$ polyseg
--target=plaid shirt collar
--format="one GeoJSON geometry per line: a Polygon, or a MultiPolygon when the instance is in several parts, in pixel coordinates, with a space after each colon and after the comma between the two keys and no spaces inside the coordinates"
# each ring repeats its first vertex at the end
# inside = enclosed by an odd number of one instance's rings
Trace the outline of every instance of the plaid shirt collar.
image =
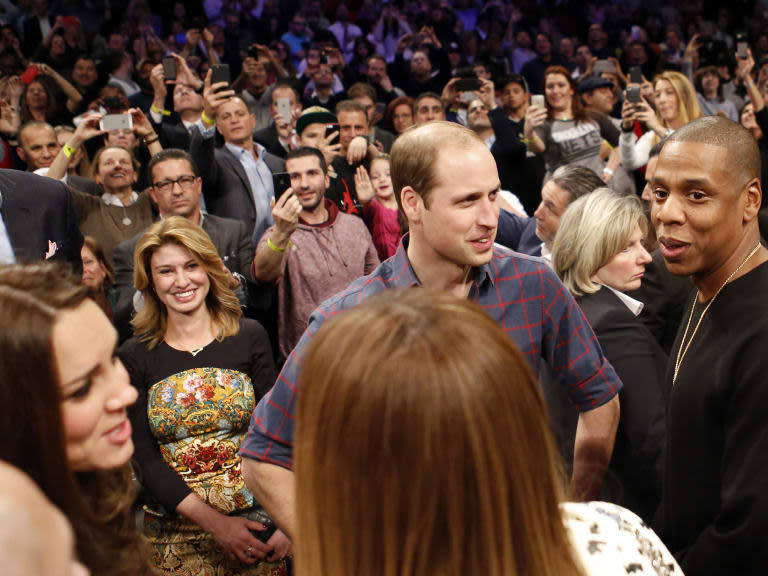
{"type": "MultiPolygon", "coordinates": [[[[407,248],[409,240],[409,235],[407,232],[401,239],[395,253],[387,262],[392,273],[388,283],[396,287],[417,286],[421,284],[411,265],[407,255],[407,248]]],[[[479,289],[489,282],[491,286],[495,285],[491,265],[493,262],[493,257],[490,262],[473,269],[473,281],[479,289]]],[[[496,249],[494,246],[494,259],[496,255],[496,249]]]]}

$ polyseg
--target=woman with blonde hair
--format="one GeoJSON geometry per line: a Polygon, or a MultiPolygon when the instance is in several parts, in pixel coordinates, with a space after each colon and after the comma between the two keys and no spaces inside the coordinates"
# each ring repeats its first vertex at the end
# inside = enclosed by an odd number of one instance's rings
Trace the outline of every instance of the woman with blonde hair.
{"type": "MultiPolygon", "coordinates": [[[[77,557],[94,575],[117,576],[143,576],[151,573],[146,545],[136,532],[133,505],[135,494],[129,462],[134,450],[127,410],[137,396],[121,363],[114,356],[117,334],[99,307],[88,298],[88,289],[76,279],[69,268],[46,262],[37,264],[0,266],[0,437],[0,458],[26,472],[45,494],[67,517],[75,532],[77,557]]],[[[2,571],[9,569],[4,557],[2,571]]]]}
{"type": "Polygon", "coordinates": [[[543,399],[520,351],[495,321],[472,302],[443,293],[414,288],[378,295],[332,319],[316,333],[303,361],[296,425],[295,459],[297,534],[296,573],[300,576],[321,575],[411,576],[480,574],[493,576],[530,574],[559,576],[624,573],[624,562],[634,562],[638,574],[650,573],[653,553],[677,575],[676,563],[654,534],[630,513],[610,504],[563,504],[562,481],[548,427],[543,399]],[[642,552],[634,539],[640,535],[648,545],[642,552]]]}
{"type": "MultiPolygon", "coordinates": [[[[649,227],[638,197],[621,195],[606,188],[600,188],[573,202],[562,216],[553,246],[552,263],[557,274],[576,299],[595,333],[606,357],[615,368],[624,385],[620,393],[621,413],[610,469],[612,474],[606,475],[602,497],[627,507],[649,522],[660,501],[666,391],[662,390],[667,358],[650,331],[638,317],[644,305],[624,293],[640,287],[645,267],[652,260],[642,243],[649,227]]],[[[575,420],[571,429],[556,424],[557,434],[569,439],[563,449],[566,455],[571,434],[575,433],[575,420]]],[[[553,422],[562,423],[563,419],[558,416],[561,406],[554,405],[553,422]]]]}
{"type": "Polygon", "coordinates": [[[694,86],[685,75],[675,71],[666,71],[654,77],[654,110],[645,98],[641,97],[641,102],[634,104],[625,99],[622,109],[621,135],[620,140],[621,164],[627,170],[635,170],[647,164],[650,150],[658,141],[675,130],[702,115],[694,86]],[[634,120],[638,121],[648,130],[638,139],[634,132],[634,120]]]}
{"type": "Polygon", "coordinates": [[[286,575],[285,557],[291,544],[272,524],[244,484],[238,451],[254,406],[274,381],[275,371],[267,333],[256,321],[242,318],[237,298],[228,286],[228,273],[205,230],[185,219],[173,216],[152,225],[138,242],[134,255],[134,284],[143,297],[143,305],[132,321],[135,336],[118,351],[140,396],[132,415],[138,472],[146,491],[144,532],[154,547],[153,561],[161,570],[195,574],[279,576],[286,575]]]}

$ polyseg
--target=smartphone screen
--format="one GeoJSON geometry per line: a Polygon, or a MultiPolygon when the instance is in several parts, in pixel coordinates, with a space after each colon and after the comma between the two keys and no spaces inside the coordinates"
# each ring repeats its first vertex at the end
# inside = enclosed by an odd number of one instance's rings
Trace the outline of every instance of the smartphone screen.
{"type": "Polygon", "coordinates": [[[630,83],[635,84],[642,84],[642,72],[640,67],[635,66],[629,69],[630,77],[630,83]]]}
{"type": "Polygon", "coordinates": [[[737,42],[737,54],[738,58],[742,59],[746,59],[748,55],[747,53],[748,47],[748,43],[746,42],[740,41],[742,42],[737,42]]]}
{"type": "Polygon", "coordinates": [[[545,106],[545,100],[544,96],[539,94],[536,94],[531,96],[531,103],[532,105],[540,108],[544,108],[545,106]]]}
{"type": "Polygon", "coordinates": [[[132,115],[128,114],[111,114],[103,117],[100,123],[100,129],[102,130],[111,131],[127,129],[133,129],[132,115]]]}
{"type": "Polygon", "coordinates": [[[162,64],[165,80],[175,80],[177,75],[176,60],[172,57],[164,57],[162,60],[162,64]]]}
{"type": "Polygon", "coordinates": [[[277,101],[277,109],[278,113],[288,125],[291,123],[291,102],[289,98],[279,98],[277,101]]]}

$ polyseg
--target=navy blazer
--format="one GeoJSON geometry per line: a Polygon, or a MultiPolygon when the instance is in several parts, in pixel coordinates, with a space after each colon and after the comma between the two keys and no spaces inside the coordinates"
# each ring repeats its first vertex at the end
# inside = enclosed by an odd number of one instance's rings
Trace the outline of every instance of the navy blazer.
{"type": "Polygon", "coordinates": [[[542,255],[541,249],[542,241],[537,237],[535,232],[536,226],[536,218],[524,218],[508,212],[502,209],[500,212],[496,238],[495,242],[517,252],[538,257],[542,255]]]}
{"type": "Polygon", "coordinates": [[[78,274],[82,269],[80,253],[83,242],[82,236],[79,230],[70,192],[64,184],[57,180],[27,172],[0,168],[0,192],[2,196],[2,217],[17,261],[33,261],[47,259],[69,262],[78,274]]]}

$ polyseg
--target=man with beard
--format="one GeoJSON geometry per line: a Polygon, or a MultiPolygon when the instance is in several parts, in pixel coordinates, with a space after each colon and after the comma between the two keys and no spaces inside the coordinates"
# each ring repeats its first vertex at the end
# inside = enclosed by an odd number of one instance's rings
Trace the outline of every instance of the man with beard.
{"type": "Polygon", "coordinates": [[[300,148],[289,153],[286,159],[286,170],[290,176],[291,186],[272,206],[274,225],[265,231],[259,242],[251,270],[253,280],[260,284],[278,284],[278,335],[280,352],[283,358],[287,357],[303,334],[310,315],[318,305],[357,278],[373,271],[379,262],[371,237],[362,220],[339,211],[336,205],[325,197],[325,191],[329,184],[328,168],[322,153],[314,148],[300,148]]]}

